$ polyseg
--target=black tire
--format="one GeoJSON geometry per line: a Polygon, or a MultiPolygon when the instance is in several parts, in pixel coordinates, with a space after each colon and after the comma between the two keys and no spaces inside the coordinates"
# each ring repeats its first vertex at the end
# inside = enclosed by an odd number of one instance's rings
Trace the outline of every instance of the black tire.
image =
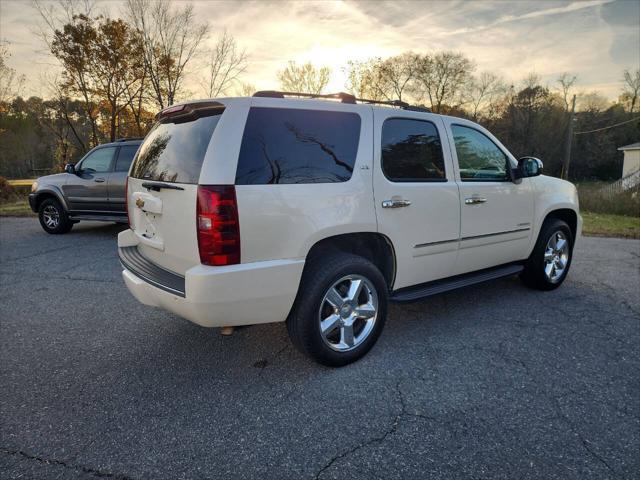
{"type": "Polygon", "coordinates": [[[44,231],[50,234],[61,234],[68,233],[73,226],[73,222],[69,218],[67,213],[58,200],[54,198],[46,198],[40,205],[38,209],[38,215],[40,223],[44,231]],[[57,216],[57,223],[53,224],[51,220],[52,214],[57,216]]]}
{"type": "MultiPolygon", "coordinates": [[[[312,359],[326,366],[337,367],[352,363],[364,356],[375,344],[384,326],[386,318],[388,297],[387,284],[382,274],[374,264],[362,257],[337,251],[329,253],[321,258],[317,257],[306,265],[300,285],[298,294],[286,323],[289,335],[296,348],[312,359]],[[337,290],[351,284],[354,280],[365,279],[362,283],[365,297],[359,296],[360,299],[377,298],[376,314],[371,326],[366,326],[366,319],[357,319],[353,324],[352,330],[357,343],[358,329],[360,329],[361,340],[348,350],[338,351],[329,345],[330,339],[325,339],[321,332],[320,321],[322,310],[332,305],[323,299],[335,283],[349,276],[354,278],[338,285],[337,290]],[[370,286],[376,291],[371,292],[370,286]],[[366,328],[368,333],[364,334],[366,328]]],[[[349,308],[345,306],[339,312],[348,313],[349,308]]],[[[340,335],[341,331],[339,326],[338,331],[332,330],[333,334],[340,335]]],[[[342,316],[334,309],[334,314],[343,320],[342,316]]],[[[353,301],[352,305],[360,302],[353,301]]]]}
{"type": "Polygon", "coordinates": [[[553,290],[559,287],[565,280],[570,269],[573,253],[574,238],[571,230],[567,223],[559,219],[548,219],[543,224],[533,251],[526,263],[521,278],[526,285],[532,288],[545,291],[553,290]],[[565,267],[561,274],[552,281],[547,275],[545,271],[546,264],[545,259],[545,253],[552,236],[556,235],[559,231],[568,243],[568,259],[565,267]]]}

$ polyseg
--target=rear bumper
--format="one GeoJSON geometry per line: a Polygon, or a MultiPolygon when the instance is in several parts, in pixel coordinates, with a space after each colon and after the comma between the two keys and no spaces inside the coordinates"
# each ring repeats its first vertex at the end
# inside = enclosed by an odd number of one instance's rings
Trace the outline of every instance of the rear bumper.
{"type": "MultiPolygon", "coordinates": [[[[285,321],[294,302],[304,265],[304,260],[275,260],[220,267],[197,265],[186,271],[184,277],[184,295],[180,292],[178,279],[168,285],[159,285],[158,277],[132,264],[123,257],[123,278],[126,285],[135,298],[144,304],[165,309],[202,326],[209,327],[234,326],[285,321]]],[[[119,249],[121,253],[124,248],[131,247],[132,232],[127,230],[119,234],[119,249]]]]}

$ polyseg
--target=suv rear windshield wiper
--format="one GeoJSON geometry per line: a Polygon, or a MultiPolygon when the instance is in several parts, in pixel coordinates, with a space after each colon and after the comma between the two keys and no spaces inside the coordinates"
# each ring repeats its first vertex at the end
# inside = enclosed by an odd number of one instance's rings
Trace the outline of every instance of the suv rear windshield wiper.
{"type": "Polygon", "coordinates": [[[179,186],[164,183],[148,182],[143,182],[142,187],[150,190],[159,191],[162,189],[184,190],[184,188],[179,186]]]}

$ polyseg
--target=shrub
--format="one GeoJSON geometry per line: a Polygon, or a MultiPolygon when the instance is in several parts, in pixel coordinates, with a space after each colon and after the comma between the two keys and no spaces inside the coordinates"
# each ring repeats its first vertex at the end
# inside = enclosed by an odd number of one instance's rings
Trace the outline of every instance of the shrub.
{"type": "Polygon", "coordinates": [[[17,197],[17,193],[13,186],[7,181],[5,177],[0,176],[0,201],[6,201],[13,200],[17,197]]]}

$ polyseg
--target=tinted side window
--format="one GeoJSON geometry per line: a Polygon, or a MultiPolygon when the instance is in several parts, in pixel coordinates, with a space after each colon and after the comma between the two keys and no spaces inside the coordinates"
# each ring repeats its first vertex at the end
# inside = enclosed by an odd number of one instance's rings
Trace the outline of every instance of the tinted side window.
{"type": "Polygon", "coordinates": [[[81,163],[80,167],[83,172],[90,173],[105,173],[111,171],[111,163],[116,147],[105,147],[94,151],[87,156],[81,163]]]}
{"type": "Polygon", "coordinates": [[[120,148],[116,162],[115,171],[118,172],[128,172],[129,168],[134,156],[138,149],[138,145],[132,145],[128,146],[124,146],[120,147],[120,148]]]}
{"type": "Polygon", "coordinates": [[[382,168],[385,175],[390,181],[401,182],[446,181],[444,162],[441,144],[437,129],[433,123],[420,120],[393,118],[385,121],[382,128],[382,168]]]}
{"type": "Polygon", "coordinates": [[[185,122],[175,123],[168,121],[163,121],[156,123],[140,147],[131,171],[131,177],[147,180],[194,184],[198,182],[205,155],[214,130],[221,116],[220,112],[185,122]]]}
{"type": "Polygon", "coordinates": [[[242,141],[236,176],[236,185],[259,184],[332,183],[348,181],[351,177],[356,157],[360,133],[360,116],[354,113],[344,112],[254,107],[250,109],[242,141]]]}
{"type": "Polygon", "coordinates": [[[462,181],[501,181],[508,180],[507,171],[508,158],[487,136],[475,129],[458,125],[452,125],[452,130],[454,138],[460,172],[462,181]]]}

